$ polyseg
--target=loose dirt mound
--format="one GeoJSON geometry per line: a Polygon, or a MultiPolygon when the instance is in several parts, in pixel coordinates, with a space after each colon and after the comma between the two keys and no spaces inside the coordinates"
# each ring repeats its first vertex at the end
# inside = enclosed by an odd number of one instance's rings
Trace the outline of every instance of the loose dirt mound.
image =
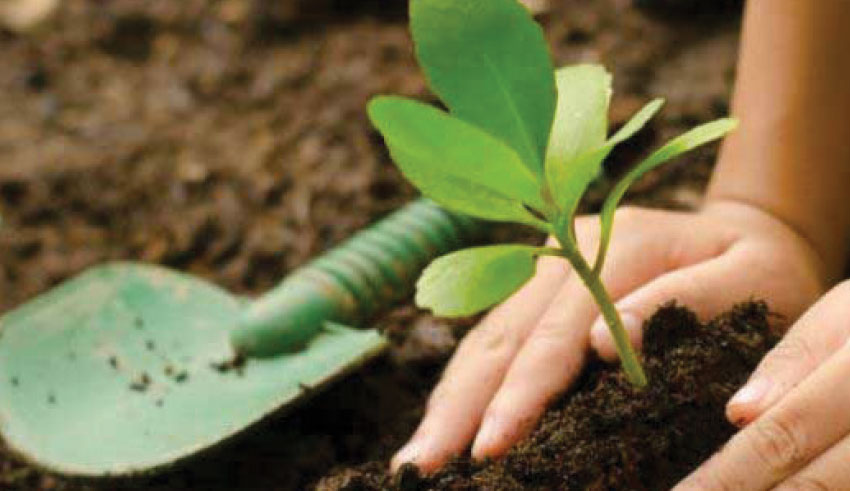
{"type": "Polygon", "coordinates": [[[464,458],[456,460],[434,476],[420,477],[414,467],[408,467],[393,477],[386,474],[386,463],[368,464],[359,469],[344,470],[320,483],[316,490],[397,490],[401,491],[430,490],[462,491],[467,490],[509,491],[530,490],[668,490],[709,456],[733,434],[736,429],[725,418],[725,404],[776,341],[769,327],[764,304],[745,304],[705,325],[686,309],[671,306],[660,309],[647,323],[644,351],[646,370],[651,382],[649,387],[640,391],[631,386],[618,368],[599,364],[590,365],[572,392],[554,405],[545,415],[539,428],[501,460],[481,463],[464,458]]]}

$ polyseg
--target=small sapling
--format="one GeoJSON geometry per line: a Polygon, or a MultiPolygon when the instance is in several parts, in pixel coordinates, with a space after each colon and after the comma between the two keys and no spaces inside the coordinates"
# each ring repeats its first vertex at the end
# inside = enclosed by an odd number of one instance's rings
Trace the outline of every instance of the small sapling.
{"type": "Polygon", "coordinates": [[[609,194],[600,215],[600,242],[595,258],[586,258],[579,252],[574,224],[577,208],[587,188],[602,173],[602,163],[615,146],[634,135],[659,111],[664,101],[657,99],[649,103],[615,134],[609,137],[607,115],[611,93],[611,77],[601,65],[580,65],[554,69],[543,34],[526,9],[516,0],[411,0],[410,7],[411,28],[419,61],[434,92],[443,100],[450,112],[411,100],[390,96],[378,96],[369,103],[369,116],[382,135],[398,168],[422,193],[449,209],[487,220],[515,222],[537,228],[555,237],[560,247],[536,247],[521,245],[498,245],[468,249],[438,258],[426,270],[417,283],[416,304],[442,316],[468,316],[488,308],[507,298],[533,276],[537,256],[563,257],[588,287],[612,333],[628,380],[639,387],[647,384],[646,376],[623,328],[619,315],[600,278],[610,240],[615,211],[629,186],[648,171],[700,145],[720,138],[737,126],[733,119],[722,119],[697,127],[666,144],[628,172],[609,194]]]}

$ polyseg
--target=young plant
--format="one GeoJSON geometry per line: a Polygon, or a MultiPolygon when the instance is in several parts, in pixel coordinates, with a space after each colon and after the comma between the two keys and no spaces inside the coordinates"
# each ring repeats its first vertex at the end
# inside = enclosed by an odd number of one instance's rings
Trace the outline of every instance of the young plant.
{"type": "Polygon", "coordinates": [[[588,287],[613,335],[627,378],[637,386],[645,386],[648,381],[624,330],[620,317],[600,278],[610,240],[615,210],[631,184],[653,168],[702,144],[721,138],[736,126],[735,120],[723,119],[693,129],[660,148],[626,174],[606,198],[601,214],[601,241],[592,263],[579,252],[574,225],[576,210],[587,188],[602,173],[602,163],[614,147],[639,131],[664,103],[659,98],[649,103],[613,136],[608,137],[607,113],[611,94],[611,76],[599,65],[580,65],[554,70],[541,29],[518,0],[410,0],[411,28],[418,58],[432,89],[450,109],[450,113],[415,101],[391,96],[378,96],[369,103],[369,117],[382,135],[400,171],[425,195],[449,209],[487,220],[514,222],[531,226],[555,237],[560,247],[535,247],[523,245],[501,245],[473,248],[447,255],[432,262],[417,283],[416,303],[440,316],[468,316],[488,308],[507,298],[534,275],[537,256],[562,256],[588,287]]]}

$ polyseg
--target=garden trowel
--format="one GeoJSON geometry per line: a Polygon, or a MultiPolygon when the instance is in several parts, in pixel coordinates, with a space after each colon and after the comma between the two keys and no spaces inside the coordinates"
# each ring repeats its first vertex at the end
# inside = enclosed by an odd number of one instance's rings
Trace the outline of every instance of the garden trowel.
{"type": "Polygon", "coordinates": [[[386,342],[375,330],[352,329],[341,324],[361,322],[409,293],[421,269],[433,258],[470,243],[481,227],[474,219],[448,213],[427,200],[412,203],[288,276],[276,289],[254,301],[233,295],[207,282],[156,266],[127,263],[108,264],[91,269],[0,318],[0,431],[7,446],[29,462],[58,473],[88,477],[124,476],[151,472],[175,464],[227,440],[265,418],[284,410],[381,352],[386,342]]]}

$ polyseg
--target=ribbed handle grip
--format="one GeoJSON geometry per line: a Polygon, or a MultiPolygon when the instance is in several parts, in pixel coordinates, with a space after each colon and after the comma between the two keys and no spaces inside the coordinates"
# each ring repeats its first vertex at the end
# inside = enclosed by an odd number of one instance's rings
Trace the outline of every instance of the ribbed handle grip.
{"type": "Polygon", "coordinates": [[[359,232],[339,246],[292,273],[277,287],[247,307],[240,324],[232,333],[231,342],[237,351],[247,356],[266,357],[297,350],[313,337],[326,321],[347,323],[365,320],[408,295],[422,269],[434,258],[472,243],[482,230],[482,223],[472,218],[448,212],[425,198],[408,205],[367,229],[359,232]]]}

